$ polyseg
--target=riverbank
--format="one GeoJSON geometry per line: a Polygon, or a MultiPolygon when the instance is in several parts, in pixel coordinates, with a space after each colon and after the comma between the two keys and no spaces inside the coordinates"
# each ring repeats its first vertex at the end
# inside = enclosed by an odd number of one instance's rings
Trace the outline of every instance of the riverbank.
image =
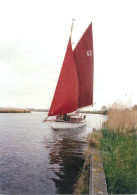
{"type": "Polygon", "coordinates": [[[99,110],[95,111],[97,110],[93,111],[81,111],[80,109],[79,113],[92,114],[101,114],[106,115],[107,114],[107,110],[103,111],[99,110]]]}
{"type": "Polygon", "coordinates": [[[100,144],[100,151],[103,163],[105,175],[106,175],[106,179],[108,188],[108,193],[111,194],[136,194],[137,192],[137,172],[136,174],[137,166],[137,153],[136,136],[134,133],[129,135],[117,132],[112,131],[106,128],[105,128],[101,130],[102,135],[103,135],[101,139],[99,140],[100,144]]]}
{"type": "Polygon", "coordinates": [[[108,120],[104,123],[104,127],[100,130],[93,132],[88,135],[87,141],[88,147],[84,154],[85,158],[85,163],[89,165],[87,170],[84,166],[81,175],[77,183],[74,193],[84,194],[85,193],[89,193],[89,185],[90,181],[89,180],[90,176],[89,176],[91,160],[92,150],[95,149],[99,152],[100,156],[102,159],[107,185],[107,189],[109,194],[137,194],[137,176],[136,172],[137,168],[137,146],[136,142],[137,134],[137,112],[126,108],[121,106],[116,106],[109,110],[108,115],[108,120]],[[89,174],[85,174],[85,170],[87,173],[89,174]]]}
{"type": "MultiPolygon", "coordinates": [[[[24,109],[22,108],[0,108],[0,113],[23,113],[38,112],[49,112],[49,109],[41,109],[37,108],[39,109],[31,108],[24,109]]],[[[107,113],[107,111],[96,110],[98,111],[94,110],[96,111],[79,111],[79,113],[88,114],[101,114],[106,115],[107,113]]]]}
{"type": "Polygon", "coordinates": [[[32,112],[28,109],[24,109],[10,108],[0,108],[0,113],[29,113],[32,112]]]}

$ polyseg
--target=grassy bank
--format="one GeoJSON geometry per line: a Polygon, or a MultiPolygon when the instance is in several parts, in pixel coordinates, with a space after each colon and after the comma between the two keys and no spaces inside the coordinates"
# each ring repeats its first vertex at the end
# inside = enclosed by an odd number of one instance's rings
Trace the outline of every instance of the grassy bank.
{"type": "Polygon", "coordinates": [[[89,178],[90,174],[89,176],[90,170],[90,162],[92,153],[92,149],[95,148],[99,148],[99,138],[102,136],[100,132],[98,130],[97,132],[93,132],[93,133],[88,135],[87,140],[87,145],[88,145],[83,155],[84,155],[85,161],[84,165],[79,175],[79,177],[77,182],[78,183],[74,185],[74,194],[89,194],[89,178]]]}
{"type": "Polygon", "coordinates": [[[106,180],[108,188],[108,193],[111,194],[136,194],[137,192],[137,150],[136,135],[129,135],[117,132],[116,132],[105,128],[101,130],[102,136],[99,141],[100,143],[100,147],[101,155],[103,162],[104,171],[106,176],[106,180]]]}
{"type": "MultiPolygon", "coordinates": [[[[114,104],[109,110],[107,114],[108,120],[104,124],[104,128],[88,135],[87,142],[88,146],[87,151],[85,157],[85,163],[88,159],[88,163],[90,161],[90,157],[92,148],[97,148],[102,158],[104,170],[106,178],[107,186],[109,194],[136,194],[137,192],[137,135],[137,111],[134,111],[128,108],[124,105],[114,104]]],[[[82,181],[80,185],[77,185],[77,192],[84,194],[83,192],[78,190],[83,188],[88,189],[88,184],[83,181],[89,180],[88,173],[85,177],[84,173],[83,169],[80,178],[85,178],[77,182],[82,181]]]]}
{"type": "Polygon", "coordinates": [[[79,177],[77,182],[74,186],[74,194],[88,194],[89,192],[89,175],[90,163],[91,153],[91,149],[89,148],[85,150],[84,154],[85,160],[84,165],[79,174],[79,177]]]}
{"type": "Polygon", "coordinates": [[[108,119],[104,125],[104,128],[101,130],[102,136],[99,140],[100,145],[99,147],[101,154],[105,173],[108,187],[108,193],[119,194],[136,194],[137,192],[137,111],[129,109],[126,105],[122,104],[120,104],[114,103],[108,113],[108,119]]]}
{"type": "Polygon", "coordinates": [[[0,111],[0,113],[30,113],[31,111],[27,109],[23,109],[9,108],[1,108],[0,111]]]}

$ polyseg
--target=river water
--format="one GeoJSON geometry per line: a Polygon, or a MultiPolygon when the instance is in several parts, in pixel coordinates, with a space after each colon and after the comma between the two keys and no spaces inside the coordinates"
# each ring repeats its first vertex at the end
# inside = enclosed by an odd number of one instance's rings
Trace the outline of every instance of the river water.
{"type": "Polygon", "coordinates": [[[86,138],[88,133],[92,132],[92,128],[100,128],[102,122],[106,120],[106,116],[102,115],[87,114],[87,126],[83,128],[72,130],[54,130],[49,127],[46,123],[42,123],[42,121],[45,117],[45,113],[35,112],[31,113],[8,113],[0,114],[0,194],[65,194],[69,194],[73,193],[73,186],[76,181],[78,177],[79,172],[84,162],[83,153],[85,149],[86,145],[86,138]]]}

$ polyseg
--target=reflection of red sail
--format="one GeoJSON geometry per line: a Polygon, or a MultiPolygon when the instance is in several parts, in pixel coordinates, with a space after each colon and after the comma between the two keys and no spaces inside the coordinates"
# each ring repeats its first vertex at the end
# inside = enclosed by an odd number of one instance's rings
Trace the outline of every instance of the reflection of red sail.
{"type": "Polygon", "coordinates": [[[52,103],[50,109],[48,116],[59,115],[69,113],[74,111],[77,110],[78,98],[78,79],[76,70],[76,66],[74,60],[71,43],[71,39],[70,37],[69,41],[65,56],[61,71],[58,82],[56,88],[52,103]]]}
{"type": "Polygon", "coordinates": [[[74,55],[78,77],[78,92],[79,90],[78,99],[78,108],[94,104],[93,103],[93,44],[92,29],[92,25],[91,23],[85,32],[76,46],[73,53],[74,55]]]}

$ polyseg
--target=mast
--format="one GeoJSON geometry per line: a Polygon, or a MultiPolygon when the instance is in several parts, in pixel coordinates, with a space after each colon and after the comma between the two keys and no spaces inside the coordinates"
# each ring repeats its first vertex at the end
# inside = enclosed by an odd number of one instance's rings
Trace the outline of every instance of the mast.
{"type": "Polygon", "coordinates": [[[71,32],[70,36],[72,37],[73,26],[73,22],[76,20],[72,19],[71,32]]]}

